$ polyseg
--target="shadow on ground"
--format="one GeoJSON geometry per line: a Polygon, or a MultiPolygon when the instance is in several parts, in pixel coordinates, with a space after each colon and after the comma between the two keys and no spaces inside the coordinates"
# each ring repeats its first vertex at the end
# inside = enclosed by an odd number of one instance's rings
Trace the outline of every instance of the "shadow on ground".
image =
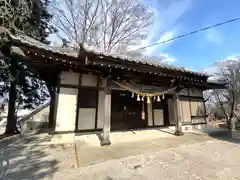
{"type": "Polygon", "coordinates": [[[229,142],[233,143],[240,144],[240,139],[233,138],[231,132],[227,131],[229,130],[223,129],[217,129],[214,131],[215,130],[209,131],[204,132],[209,136],[215,139],[216,139],[229,142]]]}
{"type": "MultiPolygon", "coordinates": [[[[3,180],[12,179],[10,180],[31,179],[38,180],[43,179],[47,176],[51,176],[55,172],[58,170],[57,164],[60,163],[56,159],[50,156],[45,150],[43,146],[39,146],[35,145],[42,141],[46,141],[46,139],[42,139],[34,137],[27,138],[17,138],[14,142],[12,141],[7,143],[5,142],[0,142],[6,144],[1,144],[0,153],[0,179],[3,180]]],[[[56,147],[50,147],[54,149],[56,147]]]]}
{"type": "Polygon", "coordinates": [[[197,136],[201,136],[206,135],[210,137],[211,138],[215,139],[229,142],[233,143],[240,144],[240,139],[233,138],[232,133],[227,130],[229,129],[217,127],[212,127],[211,125],[205,124],[207,125],[202,125],[200,129],[196,126],[193,126],[193,131],[189,131],[188,134],[192,134],[197,136]]]}

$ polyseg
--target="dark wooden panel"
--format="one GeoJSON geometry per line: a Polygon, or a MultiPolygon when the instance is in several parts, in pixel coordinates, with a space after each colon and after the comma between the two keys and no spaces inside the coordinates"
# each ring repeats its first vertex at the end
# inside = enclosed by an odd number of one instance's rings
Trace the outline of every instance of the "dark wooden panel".
{"type": "Polygon", "coordinates": [[[79,91],[79,108],[97,108],[98,91],[97,89],[87,88],[80,88],[79,91]]]}

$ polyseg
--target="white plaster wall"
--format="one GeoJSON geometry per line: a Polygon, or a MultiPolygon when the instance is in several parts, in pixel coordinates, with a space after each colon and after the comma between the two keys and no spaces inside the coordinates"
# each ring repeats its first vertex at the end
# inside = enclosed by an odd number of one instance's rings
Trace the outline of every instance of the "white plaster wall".
{"type": "Polygon", "coordinates": [[[153,118],[152,107],[152,103],[148,103],[150,104],[147,104],[147,108],[148,120],[148,126],[153,126],[153,118]]]}
{"type": "Polygon", "coordinates": [[[105,113],[104,104],[105,95],[104,91],[99,91],[98,104],[98,115],[97,128],[101,128],[99,129],[103,128],[104,116],[105,113]]]}
{"type": "Polygon", "coordinates": [[[163,113],[163,109],[154,109],[154,124],[155,126],[164,125],[164,119],[163,116],[164,118],[163,113]]]}
{"type": "Polygon", "coordinates": [[[86,130],[95,129],[95,123],[96,109],[94,108],[81,108],[79,109],[78,130],[86,130]]]}
{"type": "Polygon", "coordinates": [[[57,114],[55,131],[73,131],[75,130],[76,112],[77,101],[78,89],[68,88],[60,88],[58,100],[57,114]]]}
{"type": "Polygon", "coordinates": [[[96,75],[86,74],[82,74],[81,77],[81,85],[84,86],[93,86],[91,87],[96,86],[97,86],[97,81],[98,77],[96,75]]]}
{"type": "Polygon", "coordinates": [[[60,76],[61,84],[77,85],[79,84],[79,78],[80,74],[78,73],[76,73],[64,71],[62,72],[61,72],[60,76]]]}
{"type": "Polygon", "coordinates": [[[168,105],[169,119],[170,125],[174,125],[175,123],[174,111],[173,106],[173,100],[172,99],[168,99],[167,101],[168,105]]]}

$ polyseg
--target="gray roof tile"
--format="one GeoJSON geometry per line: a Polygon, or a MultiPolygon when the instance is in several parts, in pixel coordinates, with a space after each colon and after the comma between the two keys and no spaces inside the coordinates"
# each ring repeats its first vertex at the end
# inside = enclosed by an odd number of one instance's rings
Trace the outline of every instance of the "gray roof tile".
{"type": "MultiPolygon", "coordinates": [[[[190,73],[196,75],[205,76],[207,77],[208,75],[204,73],[195,72],[187,70],[183,68],[174,67],[174,66],[155,61],[148,60],[144,59],[134,59],[122,54],[112,53],[106,52],[102,52],[98,49],[94,47],[84,44],[84,49],[88,52],[95,53],[93,54],[108,56],[108,57],[117,58],[128,61],[133,61],[137,63],[145,64],[157,67],[165,68],[170,70],[174,70],[185,73],[190,73]]],[[[47,51],[64,55],[71,57],[77,58],[78,56],[78,51],[73,49],[74,48],[64,48],[54,47],[40,42],[34,39],[22,34],[23,35],[16,35],[18,36],[13,35],[6,29],[2,27],[0,27],[0,34],[5,31],[11,38],[13,41],[21,43],[30,46],[46,50],[47,51]]]]}

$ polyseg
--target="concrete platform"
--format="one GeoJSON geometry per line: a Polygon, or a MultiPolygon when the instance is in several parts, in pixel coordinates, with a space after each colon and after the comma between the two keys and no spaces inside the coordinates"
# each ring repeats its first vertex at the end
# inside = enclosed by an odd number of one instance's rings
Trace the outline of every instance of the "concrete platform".
{"type": "Polygon", "coordinates": [[[144,130],[146,131],[128,132],[120,132],[111,134],[111,140],[112,144],[109,146],[100,147],[100,142],[97,135],[89,135],[77,136],[75,137],[76,149],[78,160],[78,166],[84,166],[88,165],[102,162],[108,160],[120,158],[135,155],[141,154],[147,152],[152,152],[157,151],[168,148],[176,147],[180,145],[185,145],[207,140],[212,139],[208,136],[202,134],[201,136],[193,134],[186,134],[180,137],[175,136],[170,133],[159,130],[144,130]]]}
{"type": "MultiPolygon", "coordinates": [[[[160,130],[162,129],[150,129],[148,130],[139,130],[127,131],[111,132],[110,137],[111,145],[113,145],[121,143],[131,143],[141,141],[158,139],[159,138],[173,137],[175,136],[171,133],[169,133],[162,131],[160,130]]],[[[100,138],[101,133],[97,133],[95,134],[89,134],[85,135],[77,134],[75,136],[75,141],[80,141],[85,144],[90,145],[88,146],[100,147],[100,138]]]]}

